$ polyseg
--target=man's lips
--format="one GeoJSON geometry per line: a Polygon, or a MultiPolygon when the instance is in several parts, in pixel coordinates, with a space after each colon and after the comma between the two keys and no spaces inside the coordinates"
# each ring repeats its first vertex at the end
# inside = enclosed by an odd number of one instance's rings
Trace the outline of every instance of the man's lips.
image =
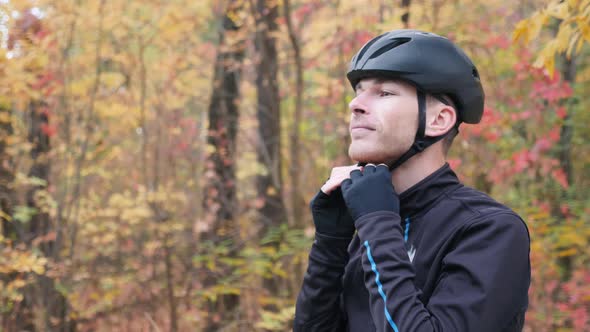
{"type": "Polygon", "coordinates": [[[352,125],[351,127],[350,125],[350,130],[358,129],[375,130],[375,128],[371,126],[365,125],[352,125]]]}

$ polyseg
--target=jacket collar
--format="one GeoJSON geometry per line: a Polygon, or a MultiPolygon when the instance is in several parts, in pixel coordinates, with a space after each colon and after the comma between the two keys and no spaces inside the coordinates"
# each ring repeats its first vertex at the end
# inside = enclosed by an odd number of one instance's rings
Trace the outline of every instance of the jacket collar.
{"type": "Polygon", "coordinates": [[[444,193],[461,185],[455,173],[450,167],[448,163],[444,163],[446,164],[404,192],[400,196],[401,216],[404,217],[411,216],[426,210],[436,200],[444,193]]]}

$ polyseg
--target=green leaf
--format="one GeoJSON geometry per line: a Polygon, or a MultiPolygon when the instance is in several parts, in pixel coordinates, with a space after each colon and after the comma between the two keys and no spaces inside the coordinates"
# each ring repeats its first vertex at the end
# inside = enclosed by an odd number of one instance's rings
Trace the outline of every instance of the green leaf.
{"type": "Polygon", "coordinates": [[[31,220],[34,215],[38,213],[38,211],[36,208],[25,206],[16,206],[14,210],[14,216],[13,214],[14,219],[19,221],[23,223],[27,223],[31,220]]]}

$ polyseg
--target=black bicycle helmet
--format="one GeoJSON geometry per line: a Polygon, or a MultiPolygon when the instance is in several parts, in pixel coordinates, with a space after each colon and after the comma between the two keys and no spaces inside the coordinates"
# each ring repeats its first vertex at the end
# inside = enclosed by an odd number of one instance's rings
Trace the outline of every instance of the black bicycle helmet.
{"type": "Polygon", "coordinates": [[[473,124],[478,123],[481,119],[484,107],[484,93],[477,69],[473,63],[462,50],[446,38],[435,34],[416,30],[396,30],[378,36],[366,43],[352,59],[346,76],[354,89],[360,79],[372,77],[400,79],[415,85],[417,90],[419,109],[419,127],[414,144],[410,150],[389,168],[395,168],[412,156],[445,137],[425,137],[425,94],[430,94],[436,96],[445,95],[452,99],[456,107],[458,119],[457,126],[461,122],[473,124]]]}

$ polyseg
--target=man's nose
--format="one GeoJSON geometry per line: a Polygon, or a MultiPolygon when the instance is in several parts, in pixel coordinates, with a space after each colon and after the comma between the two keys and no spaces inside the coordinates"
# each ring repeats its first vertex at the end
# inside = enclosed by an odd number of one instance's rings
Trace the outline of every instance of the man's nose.
{"type": "Polygon", "coordinates": [[[359,94],[349,102],[349,108],[353,114],[358,115],[367,113],[368,109],[363,101],[362,94],[359,94]]]}

